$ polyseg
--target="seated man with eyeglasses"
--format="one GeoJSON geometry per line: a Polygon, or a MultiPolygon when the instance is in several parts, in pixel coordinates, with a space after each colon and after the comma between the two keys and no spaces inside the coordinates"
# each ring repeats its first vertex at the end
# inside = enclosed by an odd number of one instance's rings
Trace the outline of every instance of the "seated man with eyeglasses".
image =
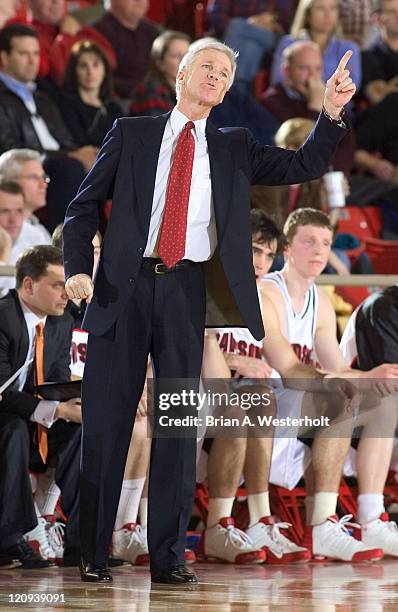
{"type": "Polygon", "coordinates": [[[45,226],[41,224],[39,218],[34,214],[36,210],[41,209],[46,206],[47,190],[50,179],[45,172],[43,165],[43,155],[37,151],[26,148],[21,149],[11,149],[0,155],[0,178],[7,181],[15,182],[21,187],[24,198],[24,216],[27,223],[35,229],[29,232],[36,244],[51,244],[51,238],[50,234],[45,226]]]}

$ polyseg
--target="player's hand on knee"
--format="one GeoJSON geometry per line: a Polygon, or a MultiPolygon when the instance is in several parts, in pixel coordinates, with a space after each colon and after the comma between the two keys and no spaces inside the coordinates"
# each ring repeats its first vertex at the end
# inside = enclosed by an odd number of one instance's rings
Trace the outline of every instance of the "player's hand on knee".
{"type": "Polygon", "coordinates": [[[363,376],[375,380],[375,381],[372,385],[373,390],[381,397],[385,397],[388,395],[394,394],[398,392],[398,364],[383,364],[378,366],[367,372],[363,372],[363,376]]]}
{"type": "Polygon", "coordinates": [[[93,295],[93,284],[92,280],[90,276],[86,274],[77,274],[72,276],[67,280],[65,285],[65,289],[69,298],[79,300],[85,299],[87,303],[90,303],[93,295]]]}

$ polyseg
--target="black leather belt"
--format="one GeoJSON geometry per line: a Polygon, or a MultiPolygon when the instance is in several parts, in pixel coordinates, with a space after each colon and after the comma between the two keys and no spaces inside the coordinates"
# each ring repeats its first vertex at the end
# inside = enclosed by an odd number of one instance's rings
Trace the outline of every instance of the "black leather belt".
{"type": "Polygon", "coordinates": [[[200,264],[196,262],[189,260],[184,259],[180,261],[172,267],[170,268],[167,267],[160,258],[142,258],[142,267],[155,273],[156,274],[167,274],[167,273],[180,271],[189,267],[200,264]]]}

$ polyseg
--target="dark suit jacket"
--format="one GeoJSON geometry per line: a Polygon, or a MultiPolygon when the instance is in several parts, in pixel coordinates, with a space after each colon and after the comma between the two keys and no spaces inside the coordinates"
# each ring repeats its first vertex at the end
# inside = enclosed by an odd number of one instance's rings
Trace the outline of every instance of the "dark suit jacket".
{"type": "MultiPolygon", "coordinates": [[[[0,300],[0,385],[6,380],[25,362],[29,346],[28,331],[16,291],[12,289],[5,297],[0,300]]],[[[45,381],[61,382],[70,380],[70,352],[72,329],[72,318],[68,312],[62,316],[47,316],[44,334],[44,356],[43,361],[45,381]]],[[[8,412],[29,420],[37,405],[40,400],[31,393],[26,391],[18,391],[15,383],[3,393],[3,399],[0,403],[0,411],[8,412]]]]}
{"type": "MultiPolygon", "coordinates": [[[[92,274],[92,239],[98,227],[100,204],[111,197],[113,204],[96,276],[93,300],[87,309],[83,325],[92,334],[101,335],[109,330],[127,303],[134,290],[148,236],[158,158],[164,130],[169,114],[158,117],[125,118],[117,120],[105,139],[94,167],[83,182],[75,199],[71,202],[66,215],[63,235],[65,267],[67,278],[78,273],[92,274]]],[[[209,300],[208,324],[220,326],[230,324],[247,326],[255,338],[261,339],[264,334],[252,261],[251,231],[249,213],[251,183],[272,185],[298,183],[316,178],[326,172],[336,145],[346,131],[321,115],[314,131],[302,148],[296,152],[257,144],[248,130],[241,128],[225,128],[217,131],[208,120],[206,130],[218,243],[216,255],[206,264],[207,295],[209,300]]]]}
{"type": "MultiPolygon", "coordinates": [[[[31,114],[19,97],[6,87],[4,83],[0,81],[0,154],[12,148],[28,148],[43,152],[42,146],[38,138],[31,119],[31,114]]],[[[62,151],[69,151],[77,148],[69,131],[66,127],[55,103],[43,92],[37,91],[34,95],[38,114],[44,119],[51,134],[58,142],[62,151]]],[[[58,151],[47,152],[52,157],[59,155],[58,151]]]]}

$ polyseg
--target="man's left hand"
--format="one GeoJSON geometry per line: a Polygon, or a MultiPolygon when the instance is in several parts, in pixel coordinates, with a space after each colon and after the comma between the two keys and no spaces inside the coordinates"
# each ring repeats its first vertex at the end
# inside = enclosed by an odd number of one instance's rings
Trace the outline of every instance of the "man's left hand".
{"type": "Polygon", "coordinates": [[[327,82],[326,87],[324,101],[324,107],[327,112],[333,119],[337,120],[340,118],[343,107],[349,102],[355,93],[356,89],[355,85],[350,77],[350,72],[346,67],[348,62],[352,55],[352,51],[348,50],[344,55],[340,61],[336,70],[327,82]]]}

